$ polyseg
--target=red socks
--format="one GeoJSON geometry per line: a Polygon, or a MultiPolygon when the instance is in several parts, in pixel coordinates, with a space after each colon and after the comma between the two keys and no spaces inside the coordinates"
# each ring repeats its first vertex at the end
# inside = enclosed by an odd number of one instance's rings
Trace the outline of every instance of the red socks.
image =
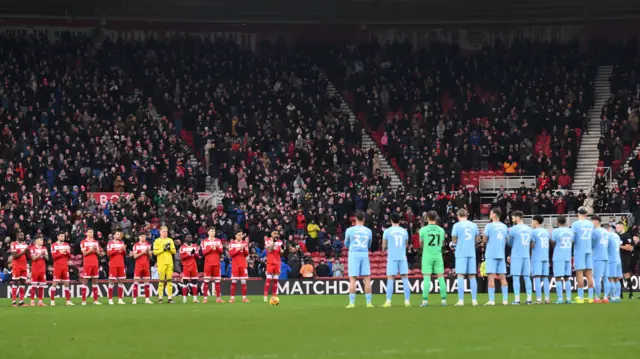
{"type": "Polygon", "coordinates": [[[272,284],[273,284],[272,293],[273,296],[277,296],[278,290],[278,281],[277,279],[273,279],[272,284]]]}
{"type": "Polygon", "coordinates": [[[241,283],[242,296],[245,297],[246,297],[247,289],[247,284],[245,283],[241,283]]]}
{"type": "Polygon", "coordinates": [[[235,296],[236,288],[236,282],[232,282],[231,287],[231,294],[230,294],[232,297],[235,296]]]}
{"type": "Polygon", "coordinates": [[[149,284],[145,285],[144,291],[145,297],[146,298],[148,299],[150,294],[149,284]]]}
{"type": "Polygon", "coordinates": [[[203,293],[204,297],[207,297],[209,294],[209,282],[204,282],[203,287],[203,293]]]}
{"type": "Polygon", "coordinates": [[[94,301],[97,301],[98,299],[98,288],[96,287],[91,288],[93,289],[93,297],[94,301]]]}
{"type": "Polygon", "coordinates": [[[123,298],[124,290],[123,286],[124,285],[120,284],[118,286],[118,298],[121,299],[123,298]]]}
{"type": "Polygon", "coordinates": [[[268,296],[269,291],[271,282],[271,279],[267,278],[265,282],[264,289],[264,295],[265,297],[268,296]]]}
{"type": "Polygon", "coordinates": [[[53,301],[55,300],[56,292],[56,287],[54,286],[49,289],[49,293],[51,301],[53,301]]]}
{"type": "Polygon", "coordinates": [[[186,297],[188,294],[188,290],[187,285],[183,284],[182,289],[182,293],[183,297],[186,297]]]}
{"type": "Polygon", "coordinates": [[[82,301],[85,302],[86,302],[88,288],[87,287],[83,285],[81,288],[81,293],[82,301]]]}
{"type": "Polygon", "coordinates": [[[216,281],[215,283],[216,293],[217,298],[220,298],[221,294],[221,283],[220,281],[216,281]]]}

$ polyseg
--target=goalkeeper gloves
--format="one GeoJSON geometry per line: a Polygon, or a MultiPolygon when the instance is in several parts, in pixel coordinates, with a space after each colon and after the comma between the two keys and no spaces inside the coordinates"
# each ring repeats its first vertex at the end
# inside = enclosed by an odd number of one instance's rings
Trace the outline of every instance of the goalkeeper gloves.
{"type": "Polygon", "coordinates": [[[191,254],[191,255],[195,255],[195,251],[196,253],[195,249],[192,249],[191,254]]]}
{"type": "Polygon", "coordinates": [[[170,250],[171,246],[170,243],[166,243],[165,247],[165,251],[166,251],[170,250]]]}

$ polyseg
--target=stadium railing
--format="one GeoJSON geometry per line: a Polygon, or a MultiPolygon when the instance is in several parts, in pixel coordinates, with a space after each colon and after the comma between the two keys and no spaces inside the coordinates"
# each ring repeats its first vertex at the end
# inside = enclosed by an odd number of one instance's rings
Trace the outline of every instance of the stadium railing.
{"type": "Polygon", "coordinates": [[[512,190],[520,188],[522,181],[525,185],[528,188],[537,183],[537,176],[510,176],[506,177],[502,176],[490,176],[488,177],[480,177],[480,181],[479,186],[481,192],[499,192],[502,188],[506,190],[512,190]]]}

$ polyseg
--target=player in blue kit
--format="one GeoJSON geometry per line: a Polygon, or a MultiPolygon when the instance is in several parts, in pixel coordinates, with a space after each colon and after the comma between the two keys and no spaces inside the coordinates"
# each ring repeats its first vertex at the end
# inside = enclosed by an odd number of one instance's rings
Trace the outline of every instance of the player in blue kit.
{"type": "Polygon", "coordinates": [[[532,272],[534,279],[534,284],[536,295],[536,304],[542,304],[542,286],[544,287],[545,299],[545,303],[550,304],[550,291],[549,268],[549,231],[541,226],[545,219],[541,216],[537,215],[533,217],[532,226],[533,227],[532,238],[533,247],[532,254],[532,272]]]}
{"type": "Polygon", "coordinates": [[[608,259],[609,258],[608,264],[609,266],[608,270],[609,286],[609,292],[608,294],[611,302],[620,302],[622,286],[620,282],[623,276],[620,249],[622,242],[618,233],[616,233],[619,225],[620,230],[624,232],[624,225],[620,222],[616,225],[616,229],[609,228],[608,259]]]}
{"type": "Polygon", "coordinates": [[[369,251],[372,240],[372,231],[364,225],[365,214],[361,211],[356,211],[356,222],[355,226],[348,228],[345,232],[345,245],[348,249],[348,274],[350,278],[349,297],[349,304],[346,308],[355,308],[356,288],[356,283],[359,277],[363,277],[365,288],[366,308],[372,308],[371,299],[372,296],[371,291],[369,251]]]}
{"type": "Polygon", "coordinates": [[[391,214],[391,222],[392,226],[386,229],[383,233],[383,250],[387,250],[387,286],[386,301],[383,307],[390,308],[392,296],[394,292],[394,277],[399,274],[402,278],[405,301],[405,307],[410,307],[410,287],[408,277],[409,272],[406,252],[409,236],[406,230],[399,225],[401,217],[396,211],[391,214]]]}
{"type": "Polygon", "coordinates": [[[588,303],[594,303],[593,294],[593,279],[592,270],[593,266],[592,253],[592,239],[594,227],[593,223],[586,219],[588,212],[585,207],[579,207],[578,212],[578,220],[572,223],[571,227],[574,232],[574,266],[576,273],[576,277],[578,297],[575,301],[579,304],[585,303],[584,296],[584,277],[587,276],[589,298],[588,303]]]}
{"type": "Polygon", "coordinates": [[[455,267],[457,276],[458,296],[459,299],[455,306],[464,306],[464,283],[465,275],[468,276],[470,289],[472,294],[472,305],[477,306],[477,286],[476,275],[477,271],[476,256],[476,244],[479,240],[479,233],[477,225],[467,219],[468,213],[464,208],[457,211],[458,222],[453,225],[452,232],[452,245],[455,249],[455,267]]]}
{"type": "Polygon", "coordinates": [[[574,234],[572,229],[567,227],[566,217],[560,215],[557,219],[558,228],[555,228],[552,232],[551,240],[554,244],[553,259],[553,272],[556,279],[556,289],[558,297],[556,304],[561,304],[565,303],[563,296],[563,286],[566,297],[566,303],[571,304],[571,283],[570,278],[572,273],[571,264],[572,248],[574,240],[574,234]]]}
{"type": "Polygon", "coordinates": [[[532,230],[529,226],[523,224],[523,213],[520,211],[514,211],[512,214],[512,220],[514,224],[509,230],[508,244],[511,248],[511,257],[510,255],[511,271],[515,301],[511,304],[516,305],[520,304],[520,281],[523,277],[525,284],[525,288],[527,296],[527,304],[531,304],[532,289],[531,280],[531,266],[530,257],[532,230]]]}
{"type": "Polygon", "coordinates": [[[508,284],[506,278],[506,269],[505,248],[508,232],[508,228],[504,223],[500,222],[501,212],[500,208],[496,207],[491,210],[490,215],[491,222],[485,226],[482,238],[486,245],[485,250],[485,266],[488,279],[488,287],[489,301],[484,305],[491,306],[495,305],[495,279],[496,275],[499,277],[501,285],[503,304],[508,306],[508,284]]]}
{"type": "Polygon", "coordinates": [[[595,286],[595,296],[594,303],[601,303],[602,286],[604,285],[608,290],[608,249],[609,235],[605,228],[601,227],[601,220],[600,216],[594,215],[590,217],[594,226],[594,230],[592,235],[593,267],[595,286]]]}

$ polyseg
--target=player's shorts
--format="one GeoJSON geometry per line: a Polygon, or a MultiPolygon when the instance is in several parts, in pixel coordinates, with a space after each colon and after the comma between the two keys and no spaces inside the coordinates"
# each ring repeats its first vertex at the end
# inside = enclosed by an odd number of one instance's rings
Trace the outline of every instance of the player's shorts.
{"type": "Polygon", "coordinates": [[[53,280],[56,281],[69,281],[69,269],[67,268],[54,268],[53,275],[53,280]]]}
{"type": "Polygon", "coordinates": [[[184,266],[183,269],[181,277],[184,280],[197,280],[198,278],[198,274],[197,267],[195,266],[184,266]]]}
{"type": "Polygon", "coordinates": [[[276,277],[277,278],[279,277],[281,269],[281,264],[279,263],[269,263],[267,264],[266,273],[267,275],[271,275],[276,277]]]}
{"type": "Polygon", "coordinates": [[[472,257],[455,257],[455,269],[457,274],[476,275],[477,273],[477,269],[476,258],[472,257]]]}
{"type": "Polygon", "coordinates": [[[17,268],[19,269],[14,268],[12,271],[12,279],[15,280],[26,280],[28,277],[28,273],[27,269],[17,268]]]}
{"type": "Polygon", "coordinates": [[[633,271],[634,267],[632,259],[633,258],[629,255],[623,255],[625,256],[621,256],[621,266],[623,273],[630,273],[633,271]]]}
{"type": "Polygon", "coordinates": [[[531,262],[529,258],[511,258],[510,274],[513,276],[531,276],[531,262]]]}
{"type": "Polygon", "coordinates": [[[439,274],[444,274],[444,265],[443,261],[442,256],[437,257],[423,257],[422,262],[422,272],[424,275],[439,274]]]}
{"type": "Polygon", "coordinates": [[[572,275],[571,262],[572,261],[560,260],[554,260],[553,263],[553,273],[554,277],[567,277],[572,275]]]}
{"type": "Polygon", "coordinates": [[[97,279],[99,276],[99,266],[97,265],[84,265],[83,267],[82,278],[89,279],[97,279]]]}
{"type": "Polygon", "coordinates": [[[488,274],[505,274],[507,273],[506,266],[506,260],[503,258],[497,259],[499,258],[490,258],[485,260],[485,272],[488,274]]]}
{"type": "Polygon", "coordinates": [[[125,270],[124,267],[111,267],[110,265],[109,272],[109,279],[112,280],[121,280],[126,278],[125,270]]]}
{"type": "Polygon", "coordinates": [[[171,281],[173,278],[173,273],[174,269],[173,264],[164,264],[162,265],[158,265],[158,269],[159,279],[162,280],[167,281],[171,281]]]}
{"type": "Polygon", "coordinates": [[[387,276],[403,275],[407,275],[409,273],[408,264],[407,260],[405,259],[403,260],[388,260],[387,263],[387,276]]]}
{"type": "Polygon", "coordinates": [[[594,276],[598,279],[601,277],[607,277],[608,275],[608,261],[606,260],[596,260],[595,259],[593,268],[594,272],[594,276]]]}
{"type": "Polygon", "coordinates": [[[611,278],[622,278],[623,275],[622,264],[621,262],[608,262],[608,277],[611,278]]]}
{"type": "Polygon", "coordinates": [[[31,277],[31,284],[34,285],[42,285],[46,284],[46,273],[44,272],[32,272],[31,277]]]}
{"type": "Polygon", "coordinates": [[[549,276],[549,262],[547,261],[535,261],[531,263],[532,269],[532,275],[535,276],[549,276]]]}
{"type": "Polygon", "coordinates": [[[204,268],[204,279],[220,278],[221,276],[221,269],[220,265],[205,265],[204,268]]]}
{"type": "Polygon", "coordinates": [[[592,254],[590,253],[584,253],[582,254],[578,254],[574,255],[574,267],[576,271],[581,270],[588,270],[593,269],[593,265],[592,254]]]}
{"type": "Polygon", "coordinates": [[[370,262],[368,255],[359,256],[359,255],[350,254],[348,258],[348,276],[351,277],[366,276],[370,276],[371,273],[370,262]]]}
{"type": "Polygon", "coordinates": [[[134,272],[134,279],[140,280],[141,279],[150,279],[150,269],[147,265],[147,267],[135,267],[134,272]]]}
{"type": "Polygon", "coordinates": [[[232,264],[232,279],[244,279],[248,278],[248,271],[246,266],[233,266],[232,264]]]}

